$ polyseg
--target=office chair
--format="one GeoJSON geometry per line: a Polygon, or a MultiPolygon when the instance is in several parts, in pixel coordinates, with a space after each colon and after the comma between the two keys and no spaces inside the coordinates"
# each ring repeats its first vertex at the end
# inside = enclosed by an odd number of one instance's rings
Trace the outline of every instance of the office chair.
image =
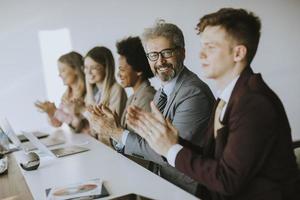
{"type": "Polygon", "coordinates": [[[293,141],[293,147],[296,158],[297,164],[298,164],[298,168],[300,171],[300,140],[296,141],[293,141]]]}

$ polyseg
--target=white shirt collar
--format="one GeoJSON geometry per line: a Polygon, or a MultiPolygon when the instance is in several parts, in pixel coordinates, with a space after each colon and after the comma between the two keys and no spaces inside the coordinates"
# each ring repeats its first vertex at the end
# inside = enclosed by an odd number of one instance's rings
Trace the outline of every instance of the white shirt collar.
{"type": "Polygon", "coordinates": [[[226,102],[226,105],[228,103],[232,93],[233,89],[236,84],[237,81],[240,76],[239,74],[238,76],[231,81],[223,90],[224,91],[219,91],[218,93],[218,97],[224,101],[226,102]]]}

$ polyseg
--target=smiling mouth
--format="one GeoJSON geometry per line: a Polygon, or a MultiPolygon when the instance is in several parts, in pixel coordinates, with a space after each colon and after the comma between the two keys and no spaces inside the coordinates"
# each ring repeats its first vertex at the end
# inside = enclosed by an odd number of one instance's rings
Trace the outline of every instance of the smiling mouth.
{"type": "Polygon", "coordinates": [[[93,80],[94,78],[94,76],[88,76],[88,79],[93,80]]]}
{"type": "Polygon", "coordinates": [[[209,65],[210,64],[206,64],[202,63],[202,65],[201,63],[202,67],[208,67],[209,65]]]}
{"type": "Polygon", "coordinates": [[[166,72],[171,69],[172,69],[172,66],[168,65],[166,65],[162,66],[156,67],[156,71],[159,72],[166,72]]]}
{"type": "Polygon", "coordinates": [[[165,72],[169,70],[169,68],[167,67],[163,67],[156,70],[160,72],[165,72]]]}

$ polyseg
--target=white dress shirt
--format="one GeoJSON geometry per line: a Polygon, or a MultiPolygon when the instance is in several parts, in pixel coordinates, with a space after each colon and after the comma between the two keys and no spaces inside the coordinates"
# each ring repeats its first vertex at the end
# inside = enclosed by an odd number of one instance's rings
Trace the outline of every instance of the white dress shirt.
{"type": "MultiPolygon", "coordinates": [[[[236,76],[222,91],[218,91],[218,98],[223,99],[221,100],[225,101],[225,104],[222,110],[221,115],[221,120],[223,119],[226,108],[232,93],[233,89],[236,84],[237,80],[238,80],[239,76],[236,76]]],[[[183,147],[183,146],[179,144],[175,144],[168,150],[167,155],[167,160],[170,165],[174,167],[175,167],[175,162],[177,155],[179,152],[183,147]]]]}

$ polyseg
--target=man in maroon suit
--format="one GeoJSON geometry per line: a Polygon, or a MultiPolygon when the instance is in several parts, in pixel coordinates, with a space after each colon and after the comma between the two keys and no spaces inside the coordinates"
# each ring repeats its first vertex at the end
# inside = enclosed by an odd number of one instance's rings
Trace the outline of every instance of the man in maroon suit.
{"type": "Polygon", "coordinates": [[[178,137],[178,131],[169,121],[164,119],[152,102],[152,113],[147,113],[136,107],[130,107],[128,114],[128,122],[141,136],[145,138],[153,149],[165,157],[170,164],[199,182],[202,186],[200,191],[202,199],[233,199],[242,200],[246,199],[283,200],[300,199],[300,180],[295,157],[293,152],[290,126],[283,106],[276,94],[271,90],[263,80],[260,74],[254,74],[250,66],[252,60],[256,52],[259,41],[261,24],[259,18],[252,13],[242,9],[225,8],[202,17],[197,27],[201,37],[202,49],[200,55],[203,70],[206,77],[215,80],[219,89],[218,100],[209,124],[203,149],[196,148],[188,142],[178,137]]]}

